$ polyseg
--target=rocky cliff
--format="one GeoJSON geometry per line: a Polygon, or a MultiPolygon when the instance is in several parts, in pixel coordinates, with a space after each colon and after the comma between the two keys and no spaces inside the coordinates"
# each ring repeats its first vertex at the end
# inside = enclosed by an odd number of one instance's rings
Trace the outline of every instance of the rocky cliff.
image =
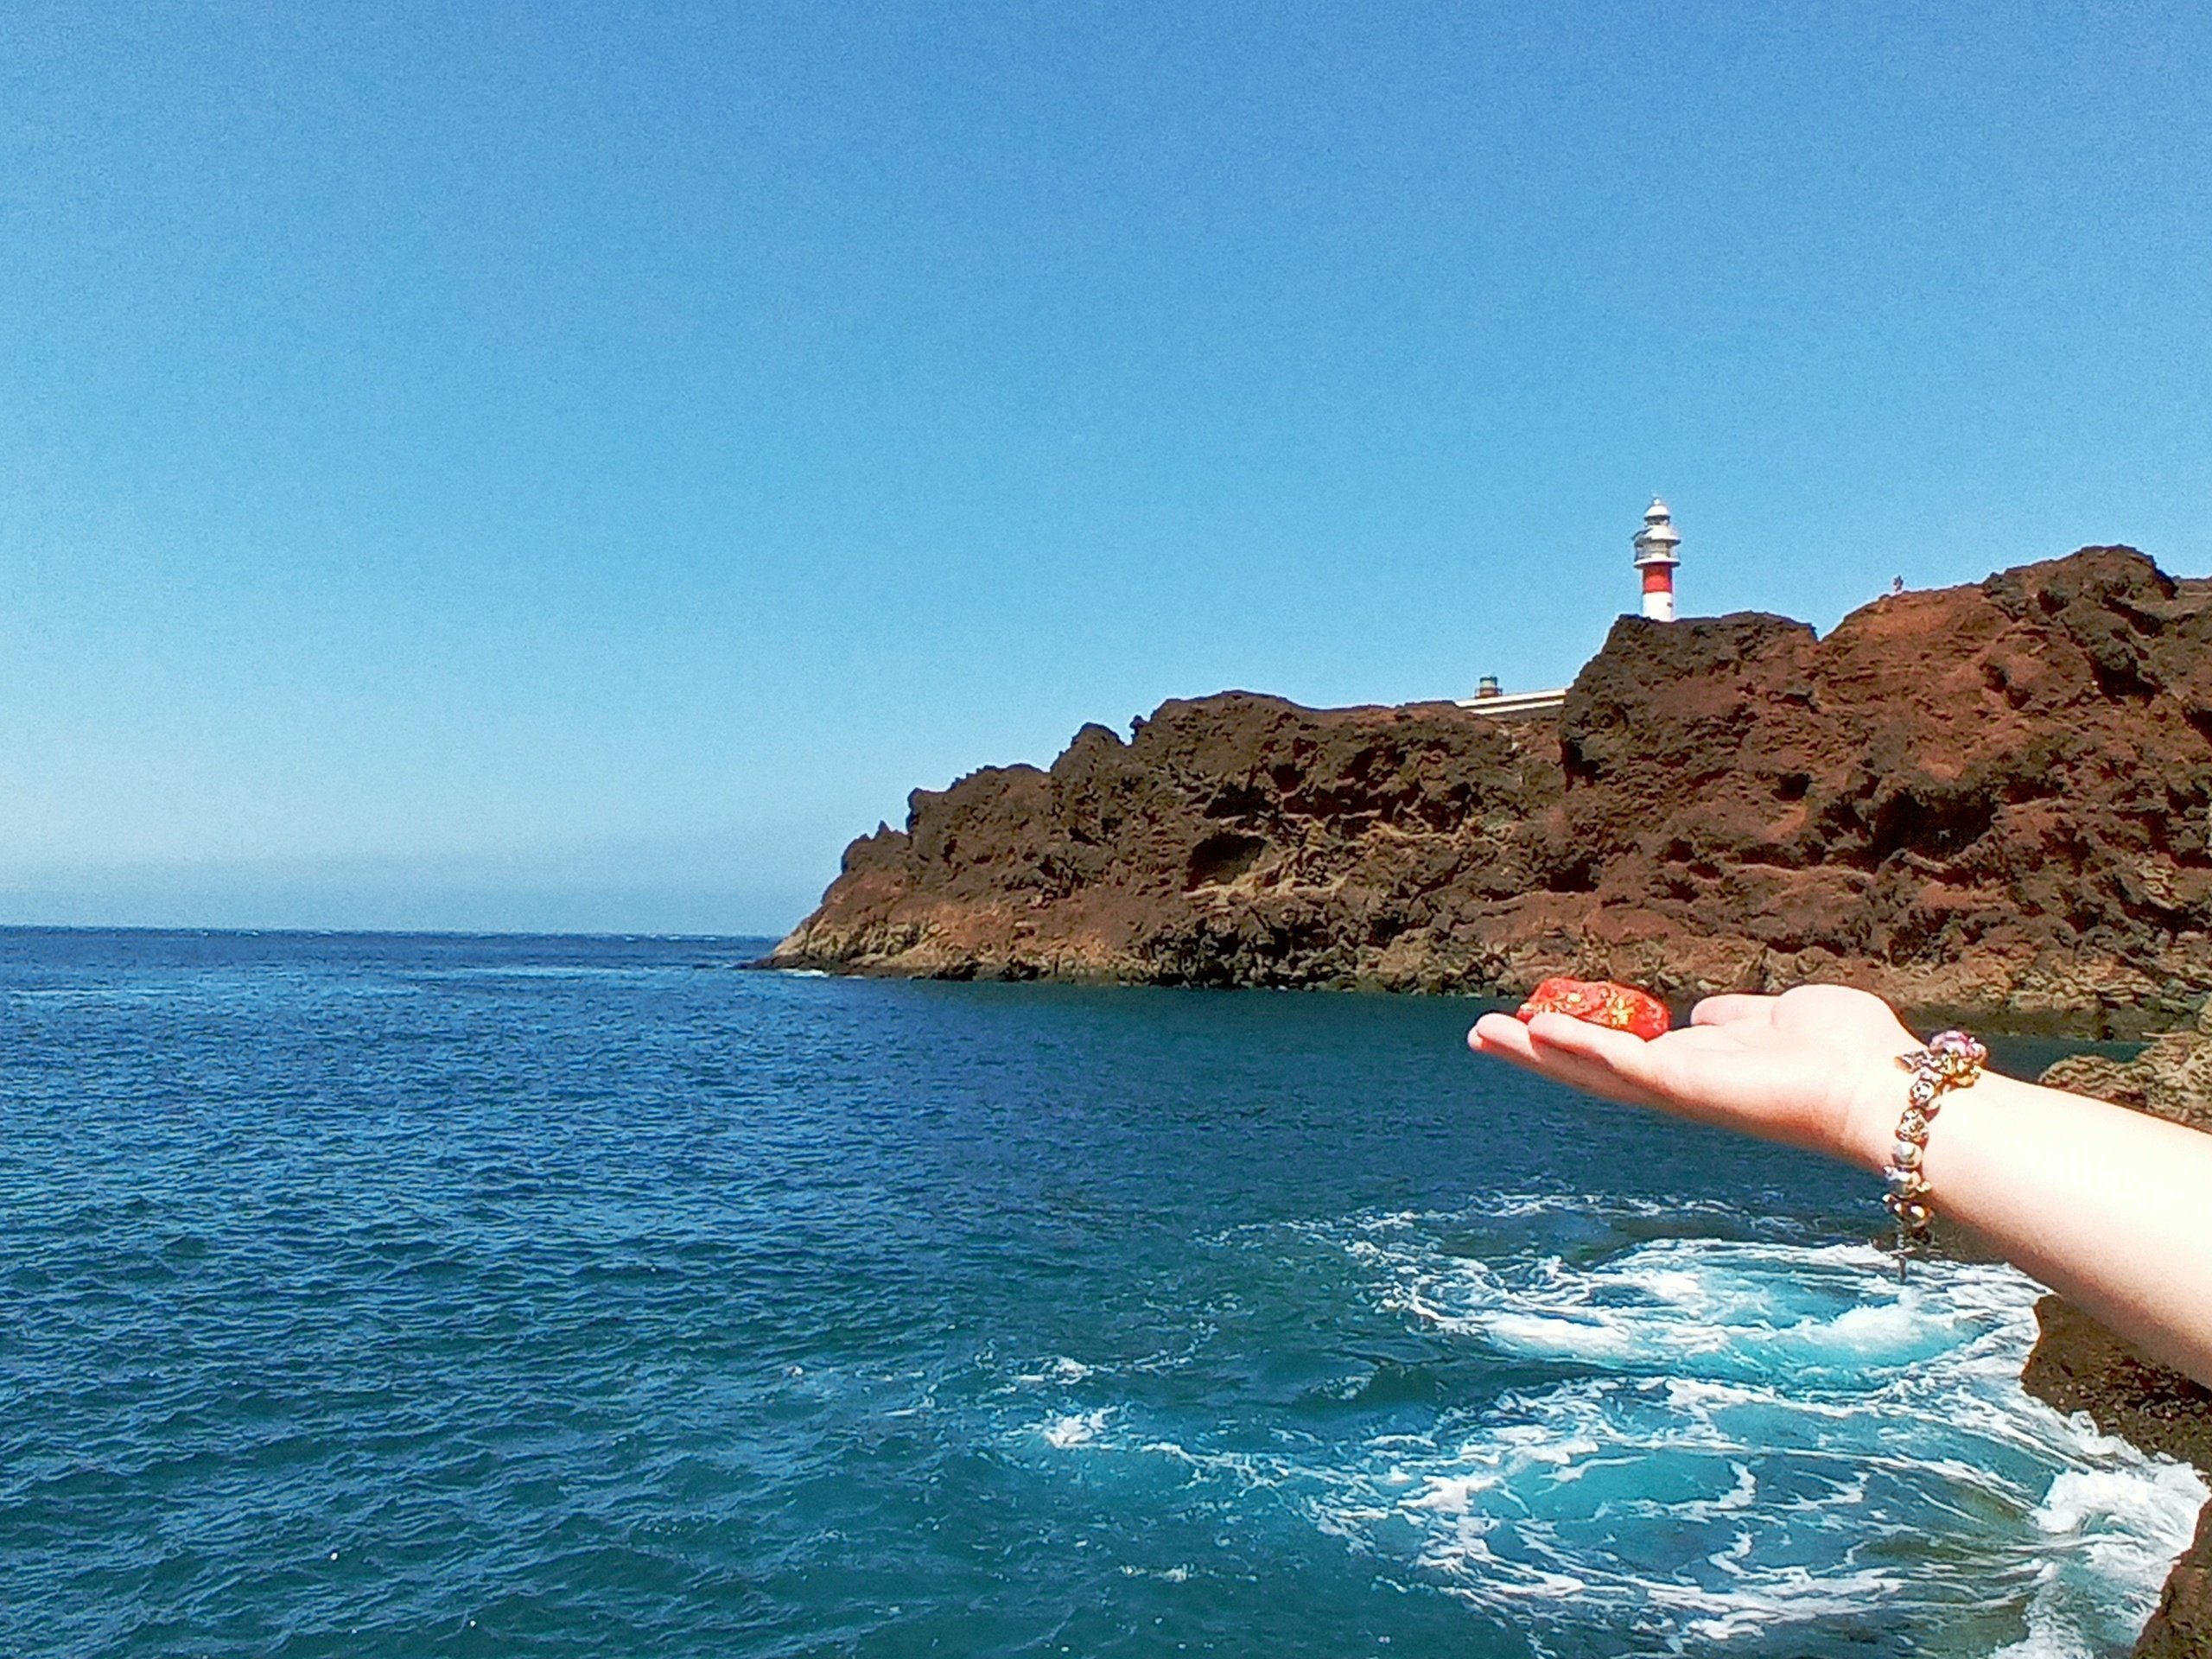
{"type": "Polygon", "coordinates": [[[1866,984],[1915,1007],[2125,1028],[2172,1020],[2212,988],[2212,583],[2173,581],[2134,550],[2107,546],[1998,574],[1977,585],[1880,599],[1821,638],[1807,625],[1756,613],[1662,625],[1623,617],[1554,719],[1503,721],[1447,703],[1319,711],[1243,692],[1166,704],[1128,740],[1087,726],[1051,768],[993,768],[912,797],[907,824],[855,841],[820,908],[777,948],[773,963],[891,974],[1516,991],[1553,971],[1634,979],[1676,996],[1822,978],[1866,984]]]}

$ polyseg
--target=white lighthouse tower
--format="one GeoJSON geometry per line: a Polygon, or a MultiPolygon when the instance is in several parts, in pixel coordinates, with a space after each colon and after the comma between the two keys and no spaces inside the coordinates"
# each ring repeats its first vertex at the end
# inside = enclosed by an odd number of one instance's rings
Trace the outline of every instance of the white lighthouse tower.
{"type": "Polygon", "coordinates": [[[1643,516],[1644,524],[1633,538],[1634,563],[1642,575],[1642,613],[1646,619],[1670,623],[1675,619],[1674,571],[1679,562],[1675,553],[1681,538],[1672,524],[1669,509],[1662,499],[1656,497],[1643,516]]]}

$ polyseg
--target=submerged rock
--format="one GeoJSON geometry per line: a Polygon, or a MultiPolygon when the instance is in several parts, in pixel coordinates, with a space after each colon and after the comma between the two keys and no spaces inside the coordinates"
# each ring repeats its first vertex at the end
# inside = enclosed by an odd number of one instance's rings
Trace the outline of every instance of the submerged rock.
{"type": "Polygon", "coordinates": [[[2004,572],[1974,586],[1884,597],[1821,638],[1801,622],[1750,613],[1662,624],[1624,616],[1554,716],[1508,721],[1451,703],[1318,710],[1246,692],[1166,703],[1128,739],[1090,725],[1050,768],[992,768],[912,797],[907,823],[854,842],[822,904],[771,957],[777,964],[893,974],[1521,992],[1554,973],[1644,984],[1676,996],[1823,979],[1862,984],[1916,1007],[2123,1031],[2172,1022],[2212,989],[2212,582],[2174,581],[2134,550],[2109,546],[2004,572]]]}

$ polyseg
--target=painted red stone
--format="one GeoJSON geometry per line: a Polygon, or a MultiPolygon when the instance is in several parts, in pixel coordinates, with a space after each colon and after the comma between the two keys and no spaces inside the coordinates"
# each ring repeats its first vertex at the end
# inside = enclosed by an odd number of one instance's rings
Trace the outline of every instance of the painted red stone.
{"type": "Polygon", "coordinates": [[[1591,1023],[1627,1032],[1647,1040],[1662,1034],[1669,1028],[1670,1016],[1664,1004],[1647,992],[1609,982],[1587,982],[1561,976],[1543,980],[1516,1013],[1525,1023],[1538,1013],[1558,1012],[1591,1023]]]}

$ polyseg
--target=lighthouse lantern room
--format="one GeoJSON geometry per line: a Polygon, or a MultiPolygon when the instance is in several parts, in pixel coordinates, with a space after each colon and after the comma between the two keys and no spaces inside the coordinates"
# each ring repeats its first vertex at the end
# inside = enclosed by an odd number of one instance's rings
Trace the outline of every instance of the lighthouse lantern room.
{"type": "Polygon", "coordinates": [[[1672,524],[1669,509],[1662,499],[1656,497],[1643,516],[1644,523],[1633,538],[1634,563],[1642,575],[1642,614],[1648,619],[1667,623],[1675,620],[1674,571],[1679,562],[1675,553],[1681,538],[1672,524]]]}

